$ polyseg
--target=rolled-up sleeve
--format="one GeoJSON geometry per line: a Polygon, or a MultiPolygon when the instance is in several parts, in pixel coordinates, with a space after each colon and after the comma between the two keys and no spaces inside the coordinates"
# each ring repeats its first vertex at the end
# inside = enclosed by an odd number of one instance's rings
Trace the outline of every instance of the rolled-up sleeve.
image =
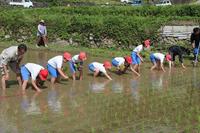
{"type": "Polygon", "coordinates": [[[3,65],[7,65],[8,63],[11,59],[9,56],[2,56],[1,62],[3,65]]]}

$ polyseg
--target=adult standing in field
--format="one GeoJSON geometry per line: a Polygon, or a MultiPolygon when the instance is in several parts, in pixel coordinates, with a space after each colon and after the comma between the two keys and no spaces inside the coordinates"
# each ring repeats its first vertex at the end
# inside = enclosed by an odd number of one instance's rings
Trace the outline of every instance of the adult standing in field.
{"type": "Polygon", "coordinates": [[[199,50],[200,45],[199,47],[200,37],[200,29],[197,27],[193,29],[193,34],[192,32],[190,40],[192,45],[194,57],[194,61],[192,62],[196,63],[198,58],[199,50]]]}
{"type": "Polygon", "coordinates": [[[36,47],[38,47],[42,45],[43,46],[48,47],[47,42],[48,42],[47,39],[47,30],[44,20],[41,20],[39,23],[38,27],[37,28],[37,38],[38,36],[36,47]]]}
{"type": "Polygon", "coordinates": [[[9,71],[8,66],[10,67],[12,71],[16,73],[16,75],[18,82],[21,87],[22,83],[20,75],[20,69],[19,65],[22,59],[24,54],[27,50],[27,49],[26,45],[22,44],[21,44],[17,46],[12,46],[8,48],[4,49],[0,55],[0,67],[2,78],[1,77],[2,89],[5,90],[6,88],[6,81],[9,80],[9,71]]]}

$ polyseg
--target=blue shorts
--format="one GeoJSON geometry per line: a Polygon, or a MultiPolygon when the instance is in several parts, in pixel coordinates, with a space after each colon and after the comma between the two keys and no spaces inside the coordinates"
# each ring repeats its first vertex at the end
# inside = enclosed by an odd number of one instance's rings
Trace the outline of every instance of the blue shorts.
{"type": "Polygon", "coordinates": [[[156,63],[157,59],[155,57],[153,53],[150,55],[150,59],[152,63],[156,63]]]}
{"type": "Polygon", "coordinates": [[[21,75],[23,80],[29,80],[29,78],[31,75],[27,68],[26,69],[25,65],[22,65],[20,71],[21,71],[21,75]]]}
{"type": "Polygon", "coordinates": [[[70,61],[69,62],[70,72],[73,73],[74,73],[78,70],[77,69],[74,62],[70,61]]]}
{"type": "Polygon", "coordinates": [[[193,54],[197,55],[195,54],[199,53],[198,48],[194,48],[193,53],[193,54]]]}
{"type": "Polygon", "coordinates": [[[132,62],[132,64],[140,64],[140,59],[136,52],[133,51],[131,54],[132,62]]]}
{"type": "Polygon", "coordinates": [[[47,69],[49,73],[52,77],[57,78],[59,75],[59,73],[56,68],[52,67],[51,65],[47,64],[47,69]]]}
{"type": "Polygon", "coordinates": [[[112,61],[112,65],[116,67],[120,66],[119,65],[119,62],[114,59],[112,61]]]}
{"type": "Polygon", "coordinates": [[[90,71],[95,72],[95,68],[93,64],[89,64],[88,68],[89,68],[90,71]]]}

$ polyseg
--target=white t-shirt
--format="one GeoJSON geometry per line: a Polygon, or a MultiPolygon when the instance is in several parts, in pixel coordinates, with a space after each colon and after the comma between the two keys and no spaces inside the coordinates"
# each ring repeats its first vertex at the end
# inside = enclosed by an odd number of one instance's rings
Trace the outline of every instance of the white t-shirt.
{"type": "Polygon", "coordinates": [[[113,59],[116,60],[118,62],[118,66],[122,66],[120,65],[124,64],[125,60],[123,57],[117,57],[113,59]]]}
{"type": "Polygon", "coordinates": [[[36,80],[36,79],[39,74],[40,70],[44,69],[45,68],[37,64],[32,63],[28,63],[26,64],[25,65],[25,66],[31,74],[31,76],[32,80],[36,80]]]}
{"type": "Polygon", "coordinates": [[[47,35],[47,31],[46,26],[40,24],[39,23],[38,28],[37,36],[41,36],[45,35],[46,36],[47,35]]]}
{"type": "Polygon", "coordinates": [[[63,56],[59,55],[61,56],[56,56],[52,58],[49,60],[48,59],[48,64],[52,66],[52,67],[56,69],[57,68],[61,68],[63,64],[63,56]]]}
{"type": "Polygon", "coordinates": [[[141,52],[143,49],[143,45],[139,45],[136,47],[135,48],[133,51],[137,53],[141,52]]]}
{"type": "Polygon", "coordinates": [[[159,59],[161,63],[163,63],[165,58],[165,55],[161,53],[155,53],[153,54],[158,61],[159,59]]]}
{"type": "Polygon", "coordinates": [[[72,57],[72,61],[75,63],[78,63],[83,62],[79,59],[79,55],[75,55],[72,57]]]}
{"type": "Polygon", "coordinates": [[[95,68],[96,69],[97,69],[101,72],[105,74],[106,74],[106,70],[104,66],[103,65],[103,64],[96,62],[94,62],[92,63],[95,68]]]}
{"type": "Polygon", "coordinates": [[[21,57],[23,56],[19,57],[18,52],[18,46],[11,46],[11,47],[4,49],[0,55],[0,67],[4,66],[2,65],[6,65],[11,61],[15,61],[15,62],[19,60],[21,58],[23,58],[21,57]]]}

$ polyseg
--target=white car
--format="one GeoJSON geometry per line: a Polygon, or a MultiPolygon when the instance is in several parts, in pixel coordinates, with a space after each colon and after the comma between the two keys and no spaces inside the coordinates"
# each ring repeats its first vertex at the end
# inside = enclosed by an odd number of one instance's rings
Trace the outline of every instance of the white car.
{"type": "Polygon", "coordinates": [[[161,0],[159,4],[156,4],[156,6],[167,6],[172,5],[171,1],[169,0],[163,0],[162,2],[161,0]]]}
{"type": "Polygon", "coordinates": [[[132,3],[134,1],[132,0],[119,0],[123,3],[132,3]]]}
{"type": "Polygon", "coordinates": [[[11,0],[9,3],[9,5],[14,6],[22,6],[26,8],[30,8],[33,7],[33,3],[29,0],[11,0]]]}

